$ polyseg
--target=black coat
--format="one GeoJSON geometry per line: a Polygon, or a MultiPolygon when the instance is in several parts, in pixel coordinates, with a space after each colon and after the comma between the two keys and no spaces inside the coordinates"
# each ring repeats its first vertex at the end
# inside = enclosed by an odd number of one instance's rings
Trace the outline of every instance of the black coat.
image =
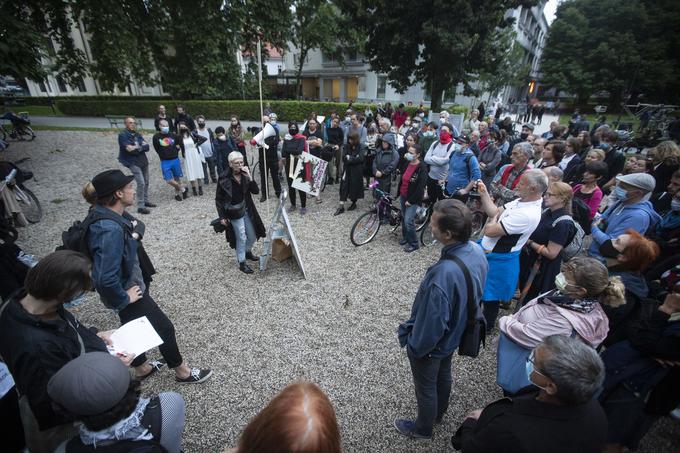
{"type": "MultiPolygon", "coordinates": [[[[418,167],[411,176],[409,180],[407,192],[407,201],[412,205],[418,205],[422,203],[423,198],[428,176],[428,171],[425,163],[421,162],[418,167]]],[[[399,194],[401,191],[401,187],[405,182],[403,177],[399,185],[399,194]]],[[[406,171],[405,167],[404,171],[406,171]]]]}
{"type": "Polygon", "coordinates": [[[605,444],[607,433],[607,421],[605,413],[596,400],[577,406],[561,406],[540,402],[535,399],[535,392],[511,399],[504,398],[488,405],[482,412],[478,420],[467,418],[452,438],[452,445],[465,453],[501,452],[508,453],[575,453],[600,453],[605,444]]]}
{"type": "Polygon", "coordinates": [[[341,177],[340,190],[340,194],[351,200],[364,199],[363,165],[366,151],[365,146],[361,145],[352,146],[346,143],[343,147],[342,159],[343,161],[343,174],[341,177]]]}
{"type": "MultiPolygon", "coordinates": [[[[230,166],[222,174],[219,179],[217,188],[215,201],[218,214],[220,219],[227,219],[225,205],[231,204],[232,196],[232,186],[237,183],[234,177],[230,166]]],[[[247,183],[243,187],[246,209],[254,228],[257,239],[266,237],[266,230],[255,205],[252,198],[252,194],[259,194],[259,187],[255,181],[247,179],[247,183]]],[[[226,238],[231,248],[236,248],[236,241],[233,229],[229,225],[225,231],[226,238]]],[[[242,179],[247,177],[243,174],[242,179]]]]}
{"type": "Polygon", "coordinates": [[[41,431],[70,421],[62,415],[57,415],[52,408],[51,400],[47,393],[47,382],[64,365],[80,355],[81,349],[76,330],[82,339],[86,352],[100,351],[107,352],[106,344],[91,330],[80,324],[74,316],[62,307],[58,308],[59,320],[47,320],[28,313],[19,302],[27,293],[22,290],[11,297],[0,319],[0,352],[13,377],[21,395],[26,395],[41,431]]]}

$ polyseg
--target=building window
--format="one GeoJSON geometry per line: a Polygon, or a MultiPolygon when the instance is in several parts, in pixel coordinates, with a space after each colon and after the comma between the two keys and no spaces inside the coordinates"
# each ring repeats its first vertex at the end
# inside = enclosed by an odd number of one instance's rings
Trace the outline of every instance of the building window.
{"type": "Polygon", "coordinates": [[[364,77],[358,77],[358,91],[363,92],[367,91],[366,90],[366,78],[364,77]]]}
{"type": "Polygon", "coordinates": [[[327,64],[333,64],[337,63],[337,61],[335,57],[335,55],[326,53],[327,52],[322,52],[322,63],[327,64]]]}
{"type": "Polygon", "coordinates": [[[60,92],[65,93],[68,91],[67,85],[61,76],[57,76],[56,78],[58,86],[60,92]]]}
{"type": "Polygon", "coordinates": [[[385,76],[378,76],[377,79],[377,92],[376,97],[379,99],[385,99],[386,93],[387,77],[385,76]]]}
{"type": "Polygon", "coordinates": [[[47,89],[44,81],[42,80],[41,79],[38,83],[40,91],[44,93],[47,93],[47,89]]]}
{"type": "Polygon", "coordinates": [[[81,77],[77,79],[76,82],[75,88],[77,88],[79,92],[84,93],[87,91],[86,88],[84,81],[82,77],[81,77]]]}
{"type": "Polygon", "coordinates": [[[358,59],[358,54],[356,50],[357,49],[349,49],[347,52],[347,60],[350,62],[356,62],[358,59]]]}

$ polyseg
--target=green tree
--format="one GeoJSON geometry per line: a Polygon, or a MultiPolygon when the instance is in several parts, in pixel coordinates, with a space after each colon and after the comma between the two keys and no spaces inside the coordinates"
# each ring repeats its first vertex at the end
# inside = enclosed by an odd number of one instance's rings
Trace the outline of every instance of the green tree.
{"type": "Polygon", "coordinates": [[[359,27],[366,37],[365,53],[373,70],[385,74],[394,88],[401,93],[417,82],[423,82],[427,91],[431,93],[432,109],[438,110],[442,102],[442,95],[445,90],[454,90],[462,82],[466,93],[472,92],[472,83],[480,72],[489,71],[501,50],[493,47],[493,37],[497,30],[509,27],[513,20],[505,17],[506,10],[520,6],[534,6],[537,0],[424,0],[415,5],[410,2],[394,2],[390,0],[335,0],[350,22],[349,26],[359,27]]]}
{"type": "Polygon", "coordinates": [[[680,3],[676,1],[626,0],[602,0],[595,3],[588,0],[573,0],[561,3],[549,32],[542,58],[541,68],[546,84],[575,95],[578,103],[585,103],[592,94],[604,90],[610,94],[610,104],[617,106],[630,95],[644,94],[651,100],[666,102],[680,100],[680,82],[676,72],[680,64],[680,56],[675,41],[669,37],[680,34],[680,3]]]}
{"type": "Polygon", "coordinates": [[[493,39],[493,46],[501,51],[494,54],[489,63],[489,69],[482,71],[479,75],[478,91],[474,94],[478,96],[484,92],[488,92],[489,96],[488,100],[500,93],[503,88],[509,85],[514,86],[522,84],[529,73],[531,69],[530,65],[523,62],[524,50],[520,45],[516,43],[516,32],[511,28],[507,28],[496,33],[493,39]]]}

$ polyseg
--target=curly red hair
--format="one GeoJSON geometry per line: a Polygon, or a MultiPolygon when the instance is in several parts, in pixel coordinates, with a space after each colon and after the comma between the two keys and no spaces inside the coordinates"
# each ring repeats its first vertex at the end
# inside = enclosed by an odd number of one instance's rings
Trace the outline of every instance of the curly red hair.
{"type": "Polygon", "coordinates": [[[644,270],[652,264],[660,254],[660,248],[655,242],[643,236],[638,232],[632,229],[625,230],[631,237],[630,241],[621,254],[624,258],[624,263],[620,266],[627,271],[635,272],[639,272],[644,270]]]}

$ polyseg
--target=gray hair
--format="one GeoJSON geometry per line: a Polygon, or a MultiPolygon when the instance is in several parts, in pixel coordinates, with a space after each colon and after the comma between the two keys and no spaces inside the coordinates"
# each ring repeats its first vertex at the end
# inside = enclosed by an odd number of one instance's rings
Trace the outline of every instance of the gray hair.
{"type": "Polygon", "coordinates": [[[524,153],[527,158],[527,159],[531,159],[533,156],[533,149],[532,145],[528,142],[521,142],[516,144],[513,148],[513,150],[518,148],[519,150],[520,151],[524,153]]]}
{"type": "Polygon", "coordinates": [[[538,169],[533,169],[525,172],[522,177],[527,178],[529,185],[536,187],[537,193],[542,194],[546,191],[549,183],[547,175],[542,170],[538,169]]]}
{"type": "Polygon", "coordinates": [[[379,124],[382,125],[386,125],[386,126],[388,130],[391,126],[391,121],[387,118],[383,117],[379,120],[379,124]]]}
{"type": "Polygon", "coordinates": [[[604,364],[595,350],[581,341],[564,335],[552,335],[545,338],[538,347],[542,349],[544,353],[540,371],[553,381],[557,387],[556,398],[568,405],[576,405],[583,404],[591,400],[603,383],[605,375],[604,364]]]}
{"type": "Polygon", "coordinates": [[[238,158],[243,158],[243,154],[241,152],[237,151],[232,151],[228,156],[228,162],[230,163],[237,159],[238,158]]]}
{"type": "Polygon", "coordinates": [[[544,171],[549,178],[553,178],[557,181],[562,181],[564,173],[559,167],[555,166],[550,166],[552,167],[545,168],[544,171]]]}

